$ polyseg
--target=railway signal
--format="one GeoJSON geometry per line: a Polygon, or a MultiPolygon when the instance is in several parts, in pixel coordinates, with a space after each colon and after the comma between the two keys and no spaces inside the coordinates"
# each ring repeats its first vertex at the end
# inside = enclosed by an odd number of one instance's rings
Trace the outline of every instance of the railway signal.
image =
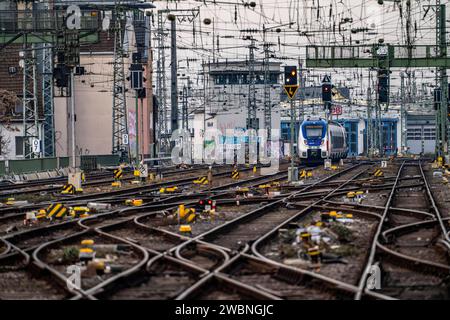
{"type": "Polygon", "coordinates": [[[323,80],[322,83],[322,101],[325,103],[331,103],[332,101],[332,90],[331,77],[327,75],[326,75],[323,80]]]}
{"type": "Polygon", "coordinates": [[[298,82],[297,66],[285,66],[284,69],[284,73],[285,79],[284,88],[286,93],[291,100],[293,99],[299,87],[298,82]]]}
{"type": "Polygon", "coordinates": [[[441,102],[441,90],[440,88],[436,88],[433,93],[434,99],[434,108],[435,110],[439,110],[439,106],[441,102]]]}
{"type": "Polygon", "coordinates": [[[389,89],[390,75],[390,71],[386,69],[380,69],[378,72],[378,100],[380,104],[385,103],[383,104],[388,104],[389,102],[389,89]]]}

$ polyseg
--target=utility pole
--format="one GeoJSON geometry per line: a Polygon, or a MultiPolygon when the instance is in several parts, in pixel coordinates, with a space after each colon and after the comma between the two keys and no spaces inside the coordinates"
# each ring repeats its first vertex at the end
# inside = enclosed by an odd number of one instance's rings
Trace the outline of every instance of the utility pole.
{"type": "Polygon", "coordinates": [[[332,148],[330,141],[330,130],[329,132],[330,122],[331,109],[332,101],[332,86],[331,77],[327,75],[326,74],[322,81],[322,99],[324,104],[324,108],[326,116],[326,126],[327,146],[327,157],[326,159],[328,163],[330,160],[331,146],[332,148]]]}
{"type": "Polygon", "coordinates": [[[270,140],[271,134],[271,114],[272,112],[270,96],[270,70],[269,49],[269,45],[266,41],[266,29],[263,25],[263,32],[264,66],[264,128],[267,132],[266,131],[268,141],[270,140]]]}
{"type": "Polygon", "coordinates": [[[114,51],[113,74],[113,129],[112,144],[113,154],[121,154],[121,161],[130,160],[130,151],[128,137],[128,126],[127,115],[124,64],[124,60],[125,54],[123,46],[122,31],[122,21],[124,17],[123,9],[117,4],[114,9],[114,13],[115,17],[114,22],[114,51]]]}
{"type": "MultiPolygon", "coordinates": [[[[205,145],[204,141],[206,129],[206,113],[207,99],[207,95],[206,91],[207,87],[206,68],[204,59],[203,61],[202,59],[203,73],[203,130],[202,149],[202,158],[204,162],[205,160],[205,145]]],[[[208,69],[210,65],[210,61],[208,61],[208,69]]]]}
{"type": "MultiPolygon", "coordinates": [[[[159,105],[158,114],[158,125],[157,136],[159,149],[158,151],[158,155],[166,154],[169,153],[170,142],[169,131],[169,122],[167,98],[167,79],[166,75],[165,46],[165,38],[167,34],[165,31],[165,18],[168,13],[168,18],[172,19],[171,32],[172,64],[171,75],[172,73],[171,104],[171,118],[172,126],[174,123],[174,117],[176,112],[176,121],[178,119],[178,106],[174,107],[174,103],[177,98],[177,90],[173,89],[174,85],[176,89],[177,84],[172,81],[176,80],[176,27],[175,23],[176,17],[181,17],[181,19],[191,22],[199,16],[199,9],[163,9],[157,11],[158,35],[158,56],[156,76],[157,92],[159,105]],[[173,75],[174,69],[175,67],[175,78],[173,75]],[[173,62],[175,58],[175,64],[173,62]]],[[[176,122],[176,127],[178,127],[178,122],[176,122]]],[[[175,130],[173,126],[171,130],[175,130]]]]}
{"type": "Polygon", "coordinates": [[[295,127],[295,115],[294,102],[293,100],[298,89],[298,81],[297,66],[284,66],[284,89],[287,95],[290,100],[290,117],[291,115],[290,124],[290,149],[291,165],[288,171],[288,182],[298,181],[298,168],[295,167],[294,159],[295,127]]]}
{"type": "Polygon", "coordinates": [[[301,125],[304,120],[304,108],[305,92],[306,82],[303,71],[305,71],[305,69],[303,69],[303,64],[299,57],[298,61],[299,67],[299,74],[300,86],[301,90],[299,96],[300,101],[299,120],[299,125],[301,125]]]}
{"type": "MultiPolygon", "coordinates": [[[[290,117],[291,115],[290,124],[290,147],[291,167],[291,175],[295,172],[294,154],[295,152],[294,148],[295,140],[295,118],[296,120],[295,114],[294,101],[292,98],[290,101],[290,117]]],[[[291,177],[292,181],[296,181],[296,179],[292,176],[291,177]]]]}
{"type": "Polygon", "coordinates": [[[80,55],[79,30],[65,30],[65,52],[66,56],[65,58],[65,62],[70,71],[70,100],[71,140],[71,147],[72,167],[75,168],[77,167],[76,162],[76,145],[75,122],[76,118],[75,109],[75,92],[74,75],[74,71],[75,67],[79,65],[80,61],[80,55]]]}
{"type": "Polygon", "coordinates": [[[72,167],[76,169],[76,144],[75,123],[75,102],[74,71],[72,67],[70,70],[70,107],[71,129],[71,140],[72,162],[72,167]]]}
{"type": "Polygon", "coordinates": [[[256,91],[255,84],[255,61],[254,50],[256,49],[255,42],[255,38],[251,38],[251,43],[249,47],[249,77],[248,81],[249,85],[248,101],[247,120],[247,129],[253,129],[257,130],[258,126],[257,127],[256,114],[256,94],[255,89],[256,91]]]}
{"type": "Polygon", "coordinates": [[[43,127],[43,153],[44,157],[55,157],[55,137],[54,114],[54,103],[53,80],[53,49],[51,48],[51,44],[43,44],[41,56],[42,66],[42,98],[45,121],[43,127]]]}
{"type": "Polygon", "coordinates": [[[373,155],[372,142],[372,128],[371,107],[371,96],[370,79],[369,81],[369,85],[367,89],[367,116],[366,139],[367,155],[370,159],[373,155]]]}
{"type": "MultiPolygon", "coordinates": [[[[381,129],[381,111],[380,113],[381,107],[379,101],[379,90],[376,90],[375,111],[375,127],[374,134],[375,132],[374,140],[376,148],[378,151],[378,155],[382,155],[381,143],[382,139],[381,134],[382,136],[381,129]]],[[[377,81],[379,82],[379,77],[377,77],[377,81]]]]}
{"type": "MultiPolygon", "coordinates": [[[[437,110],[438,126],[438,133],[437,137],[438,149],[438,156],[443,157],[448,156],[448,114],[447,110],[448,102],[448,85],[447,72],[445,67],[438,68],[441,92],[441,100],[439,106],[439,110],[437,110]]],[[[446,4],[441,4],[441,0],[437,0],[436,15],[437,31],[436,38],[438,42],[437,46],[439,49],[438,56],[443,57],[447,57],[446,24],[446,4]]]]}
{"type": "MultiPolygon", "coordinates": [[[[184,84],[183,88],[182,107],[182,128],[186,130],[188,130],[188,89],[184,84]]],[[[189,84],[189,79],[188,82],[189,84]]]]}
{"type": "Polygon", "coordinates": [[[23,156],[28,159],[36,157],[36,155],[33,151],[32,144],[32,140],[38,139],[39,135],[38,123],[37,98],[36,58],[34,45],[29,45],[27,40],[28,37],[26,33],[23,37],[24,41],[22,54],[23,68],[22,104],[23,110],[23,156]]]}
{"type": "Polygon", "coordinates": [[[164,11],[158,10],[157,18],[158,20],[158,50],[157,73],[156,71],[157,79],[157,92],[159,105],[158,112],[158,126],[159,128],[157,132],[158,144],[159,147],[158,154],[167,152],[167,140],[168,128],[167,123],[168,119],[167,106],[166,68],[165,59],[165,38],[166,34],[164,28],[163,13],[164,11]]]}
{"type": "Polygon", "coordinates": [[[178,129],[178,105],[177,72],[177,59],[176,36],[176,18],[174,14],[169,14],[168,18],[171,23],[171,133],[178,129]]]}
{"type": "Polygon", "coordinates": [[[406,149],[406,132],[405,127],[406,119],[404,98],[405,94],[405,76],[403,72],[400,73],[401,81],[401,107],[400,111],[401,131],[401,153],[402,153],[407,150],[406,149]]]}

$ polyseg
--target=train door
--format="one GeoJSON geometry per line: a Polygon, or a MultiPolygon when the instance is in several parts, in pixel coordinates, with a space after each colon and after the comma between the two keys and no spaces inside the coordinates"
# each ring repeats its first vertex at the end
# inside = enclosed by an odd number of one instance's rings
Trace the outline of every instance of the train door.
{"type": "Polygon", "coordinates": [[[348,151],[348,156],[357,156],[358,154],[358,123],[353,121],[343,121],[342,123],[346,131],[346,137],[349,153],[348,151]]]}

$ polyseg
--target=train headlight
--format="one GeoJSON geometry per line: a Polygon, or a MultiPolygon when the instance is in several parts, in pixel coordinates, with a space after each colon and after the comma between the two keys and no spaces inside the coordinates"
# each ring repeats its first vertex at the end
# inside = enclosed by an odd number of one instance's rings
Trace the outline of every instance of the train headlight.
{"type": "Polygon", "coordinates": [[[325,139],[322,139],[321,144],[323,146],[325,141],[323,140],[325,139]]]}
{"type": "Polygon", "coordinates": [[[304,140],[304,144],[307,145],[308,145],[308,141],[306,140],[304,140]]]}

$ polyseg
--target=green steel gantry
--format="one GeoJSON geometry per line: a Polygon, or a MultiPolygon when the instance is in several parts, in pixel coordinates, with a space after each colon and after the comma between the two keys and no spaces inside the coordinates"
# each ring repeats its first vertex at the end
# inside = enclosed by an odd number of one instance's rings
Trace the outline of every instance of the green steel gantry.
{"type": "MultiPolygon", "coordinates": [[[[306,64],[307,68],[365,68],[378,70],[383,69],[389,70],[393,68],[437,68],[439,72],[438,82],[442,91],[441,100],[436,111],[437,126],[436,151],[436,156],[444,156],[448,155],[448,102],[448,82],[446,69],[450,68],[450,58],[447,54],[446,29],[446,6],[439,3],[430,7],[435,11],[436,17],[436,45],[395,45],[380,43],[369,45],[341,46],[323,46],[311,45],[306,47],[306,64]]],[[[381,128],[375,126],[379,134],[375,134],[375,140],[374,144],[378,146],[382,153],[381,128]]],[[[379,119],[381,108],[377,101],[375,112],[379,119]]]]}

